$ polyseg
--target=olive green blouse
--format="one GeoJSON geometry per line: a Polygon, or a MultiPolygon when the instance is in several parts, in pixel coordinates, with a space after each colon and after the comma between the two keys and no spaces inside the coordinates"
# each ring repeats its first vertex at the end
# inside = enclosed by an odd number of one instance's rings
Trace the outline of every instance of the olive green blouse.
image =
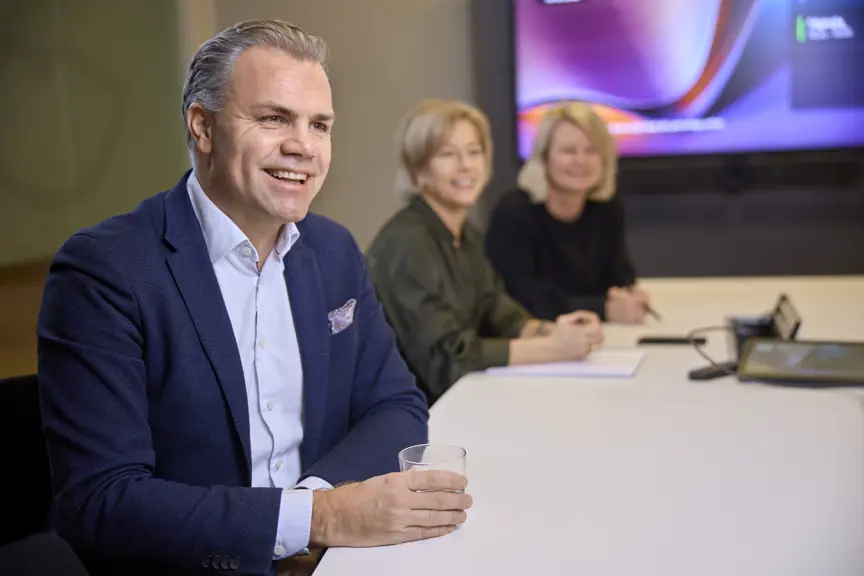
{"type": "Polygon", "coordinates": [[[367,252],[368,269],[388,320],[393,328],[403,357],[417,378],[419,387],[426,393],[431,404],[462,376],[469,372],[507,364],[509,360],[509,339],[518,338],[524,325],[531,317],[525,309],[506,294],[502,282],[485,257],[482,233],[470,223],[466,223],[459,242],[427,203],[416,195],[408,205],[385,224],[367,252]]]}

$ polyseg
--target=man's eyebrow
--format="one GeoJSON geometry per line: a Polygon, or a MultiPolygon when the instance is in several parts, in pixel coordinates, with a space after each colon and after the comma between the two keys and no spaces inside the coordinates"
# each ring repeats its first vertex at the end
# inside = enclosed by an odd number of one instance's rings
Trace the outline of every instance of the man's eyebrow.
{"type": "MultiPolygon", "coordinates": [[[[295,111],[275,102],[262,102],[252,106],[252,109],[256,111],[264,111],[271,112],[285,116],[289,118],[295,118],[299,116],[295,111]]],[[[313,115],[312,120],[317,122],[332,123],[335,119],[334,113],[320,113],[313,115]]]]}
{"type": "Polygon", "coordinates": [[[319,113],[312,116],[312,120],[318,122],[328,123],[332,123],[335,119],[334,113],[319,113]]]}
{"type": "Polygon", "coordinates": [[[256,111],[263,111],[272,112],[290,117],[295,117],[298,115],[294,111],[282,105],[272,102],[261,102],[252,106],[252,109],[256,111]]]}

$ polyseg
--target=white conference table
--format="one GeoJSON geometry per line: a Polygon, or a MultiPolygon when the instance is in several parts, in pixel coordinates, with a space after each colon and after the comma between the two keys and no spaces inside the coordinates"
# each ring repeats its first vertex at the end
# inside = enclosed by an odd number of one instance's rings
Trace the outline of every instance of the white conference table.
{"type": "MultiPolygon", "coordinates": [[[[687,371],[706,362],[687,346],[650,346],[635,378],[544,378],[473,374],[462,379],[431,409],[430,441],[457,444],[467,448],[469,491],[476,501],[465,524],[452,534],[438,539],[379,548],[328,550],[315,575],[493,575],[557,574],[689,576],[859,576],[864,573],[864,410],[859,397],[847,390],[816,391],[738,383],[733,377],[698,384],[687,380],[687,371]]],[[[800,338],[864,340],[864,277],[646,280],[644,284],[663,320],[638,327],[606,326],[606,348],[633,348],[640,334],[681,334],[700,326],[720,325],[729,314],[756,315],[770,310],[781,291],[787,293],[803,318],[800,338]]],[[[711,333],[706,350],[719,361],[728,355],[727,335],[711,333]]]]}

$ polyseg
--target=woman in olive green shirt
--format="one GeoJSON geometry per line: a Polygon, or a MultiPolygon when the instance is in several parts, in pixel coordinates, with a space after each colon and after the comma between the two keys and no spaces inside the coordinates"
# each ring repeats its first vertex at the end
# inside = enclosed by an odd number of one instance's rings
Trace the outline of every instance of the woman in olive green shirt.
{"type": "Polygon", "coordinates": [[[488,122],[480,110],[456,101],[428,100],[419,104],[404,118],[398,134],[400,165],[397,185],[408,198],[408,205],[385,224],[367,252],[369,272],[404,357],[432,404],[465,373],[495,366],[584,359],[593,346],[602,342],[603,332],[596,314],[579,311],[559,317],[554,323],[536,320],[504,292],[502,283],[485,258],[481,232],[468,221],[468,213],[489,180],[491,164],[491,141],[488,122]]]}

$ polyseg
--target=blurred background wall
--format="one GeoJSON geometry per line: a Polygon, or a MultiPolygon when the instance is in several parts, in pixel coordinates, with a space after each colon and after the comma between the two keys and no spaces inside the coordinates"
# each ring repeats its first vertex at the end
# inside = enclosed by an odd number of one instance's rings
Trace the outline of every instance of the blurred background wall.
{"type": "Polygon", "coordinates": [[[0,151],[0,266],[48,258],[73,231],[133,207],[144,197],[169,185],[186,165],[179,119],[177,5],[173,0],[149,0],[145,2],[119,2],[111,0],[11,0],[0,4],[0,151]]]}

